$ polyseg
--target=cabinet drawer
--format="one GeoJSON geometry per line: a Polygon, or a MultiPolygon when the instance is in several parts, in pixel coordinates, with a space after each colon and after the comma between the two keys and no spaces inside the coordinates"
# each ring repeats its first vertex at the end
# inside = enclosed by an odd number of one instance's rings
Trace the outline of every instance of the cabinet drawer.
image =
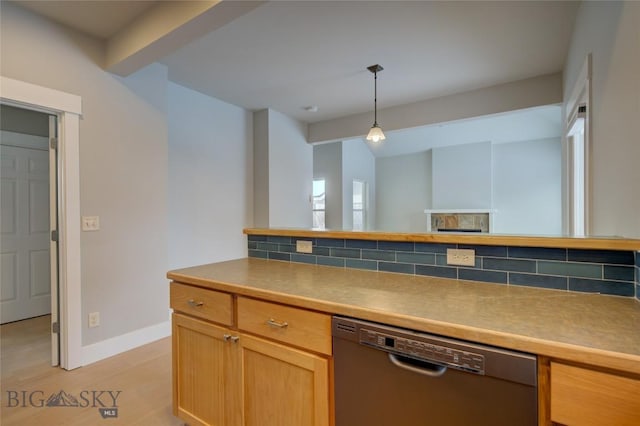
{"type": "Polygon", "coordinates": [[[238,328],[249,332],[320,353],[330,355],[332,346],[331,341],[331,316],[329,315],[257,300],[238,297],[238,328]]]}
{"type": "Polygon", "coordinates": [[[170,307],[175,311],[182,312],[197,317],[226,325],[232,325],[232,298],[230,294],[200,288],[173,282],[170,285],[170,307]]]}
{"type": "Polygon", "coordinates": [[[618,426],[637,425],[640,418],[640,380],[569,365],[551,362],[551,420],[560,424],[584,426],[614,425],[618,426]]]}

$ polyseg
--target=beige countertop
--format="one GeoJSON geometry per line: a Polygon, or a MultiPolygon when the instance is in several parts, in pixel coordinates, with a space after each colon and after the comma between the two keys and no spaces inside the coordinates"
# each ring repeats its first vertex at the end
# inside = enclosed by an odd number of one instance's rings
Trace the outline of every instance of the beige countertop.
{"type": "Polygon", "coordinates": [[[632,298],[551,290],[380,272],[376,272],[248,258],[170,271],[166,276],[172,280],[334,314],[344,315],[547,356],[640,374],[640,302],[632,298]]]}

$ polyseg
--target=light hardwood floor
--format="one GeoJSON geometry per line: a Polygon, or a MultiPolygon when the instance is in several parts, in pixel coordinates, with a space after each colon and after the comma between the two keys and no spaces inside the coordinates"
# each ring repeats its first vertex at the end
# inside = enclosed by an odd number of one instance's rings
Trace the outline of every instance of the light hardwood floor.
{"type": "Polygon", "coordinates": [[[49,316],[45,316],[0,326],[0,351],[1,391],[0,422],[1,426],[62,425],[68,426],[101,425],[134,425],[138,426],[179,425],[184,424],[173,416],[171,410],[171,338],[166,338],[90,365],[70,371],[50,366],[49,316]],[[79,406],[46,406],[47,398],[62,391],[76,398],[79,406]],[[98,410],[102,403],[107,408],[114,406],[109,391],[116,396],[117,418],[103,418],[98,410]]]}

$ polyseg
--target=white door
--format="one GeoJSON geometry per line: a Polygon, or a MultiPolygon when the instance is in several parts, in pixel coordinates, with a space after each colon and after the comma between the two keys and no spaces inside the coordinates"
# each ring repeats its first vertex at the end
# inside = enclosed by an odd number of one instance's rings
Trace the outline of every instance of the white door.
{"type": "Polygon", "coordinates": [[[11,134],[2,131],[2,143],[0,147],[1,165],[1,267],[0,300],[0,324],[51,313],[50,246],[49,183],[49,163],[48,138],[40,137],[30,137],[29,147],[9,145],[11,134]],[[43,144],[44,149],[35,147],[43,144]]]}

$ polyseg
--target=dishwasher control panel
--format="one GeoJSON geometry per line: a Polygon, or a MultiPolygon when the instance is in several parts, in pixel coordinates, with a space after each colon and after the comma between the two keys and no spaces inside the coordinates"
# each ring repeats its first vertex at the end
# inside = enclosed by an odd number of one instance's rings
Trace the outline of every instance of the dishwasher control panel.
{"type": "Polygon", "coordinates": [[[430,341],[426,338],[401,336],[387,333],[383,331],[361,327],[359,330],[359,342],[365,345],[374,347],[403,356],[419,360],[446,366],[478,374],[484,374],[485,366],[485,360],[484,355],[440,344],[434,341],[430,341]]]}

